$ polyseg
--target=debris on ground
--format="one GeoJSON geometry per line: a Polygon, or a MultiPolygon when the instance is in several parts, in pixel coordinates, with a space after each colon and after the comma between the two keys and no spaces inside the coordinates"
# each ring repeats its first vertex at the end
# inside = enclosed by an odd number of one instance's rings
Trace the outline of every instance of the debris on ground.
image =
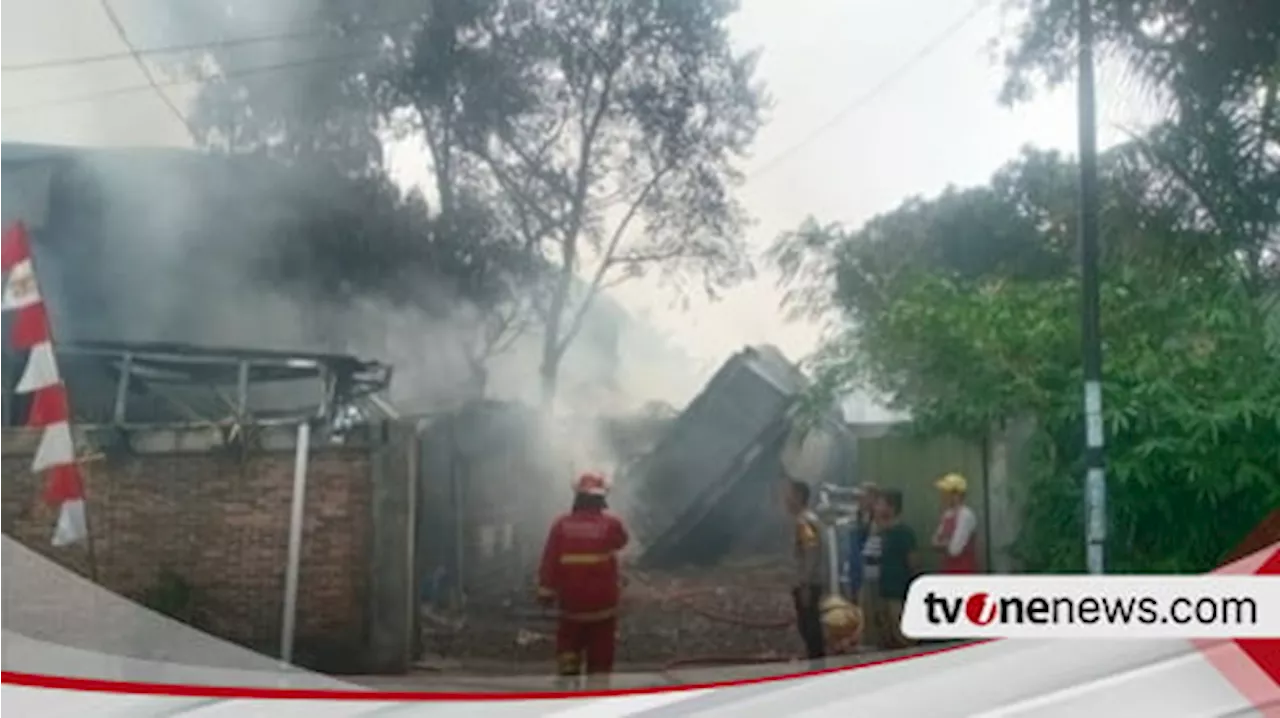
{"type": "MultiPolygon", "coordinates": [[[[801,645],[796,633],[786,563],[776,558],[752,563],[676,571],[628,571],[626,575],[617,649],[618,662],[641,665],[665,665],[672,662],[711,663],[762,660],[785,660],[799,653],[801,645]]],[[[423,640],[426,651],[461,661],[504,661],[511,665],[548,662],[555,631],[554,613],[534,609],[531,599],[528,605],[471,606],[463,617],[424,613],[423,640]]]]}

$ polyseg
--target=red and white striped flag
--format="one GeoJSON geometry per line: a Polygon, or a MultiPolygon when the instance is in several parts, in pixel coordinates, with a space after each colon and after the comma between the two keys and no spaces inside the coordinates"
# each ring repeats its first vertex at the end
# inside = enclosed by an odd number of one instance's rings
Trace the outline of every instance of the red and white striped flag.
{"type": "Polygon", "coordinates": [[[26,229],[20,222],[3,232],[2,261],[4,278],[2,311],[13,314],[11,340],[15,350],[29,352],[25,367],[14,393],[30,395],[27,426],[43,430],[33,463],[32,472],[47,472],[44,499],[60,511],[52,542],[54,546],[64,546],[88,538],[82,479],[73,444],[66,388],[59,374],[52,344],[47,312],[38,287],[26,229]]]}

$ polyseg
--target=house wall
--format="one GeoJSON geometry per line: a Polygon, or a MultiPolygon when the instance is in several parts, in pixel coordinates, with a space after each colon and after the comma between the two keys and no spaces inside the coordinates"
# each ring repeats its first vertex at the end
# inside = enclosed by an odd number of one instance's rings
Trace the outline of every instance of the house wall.
{"type": "MultiPolygon", "coordinates": [[[[923,542],[936,527],[941,505],[934,483],[944,473],[959,472],[965,476],[969,485],[967,502],[977,515],[979,523],[979,556],[983,569],[993,573],[1016,573],[1020,568],[1016,555],[1015,546],[1022,524],[1024,500],[1023,490],[1036,423],[1031,417],[1020,417],[991,428],[983,442],[973,442],[950,437],[917,438],[895,431],[903,425],[889,422],[854,424],[849,428],[858,436],[859,448],[856,473],[859,481],[869,481],[903,490],[905,519],[923,542]]],[[[935,569],[938,557],[936,552],[927,552],[926,569],[935,569]]]]}
{"type": "MultiPolygon", "coordinates": [[[[94,562],[85,544],[59,549],[49,545],[56,513],[40,499],[41,480],[28,470],[38,436],[28,430],[5,430],[3,440],[3,531],[28,547],[126,597],[140,600],[156,586],[163,572],[173,572],[192,588],[192,624],[215,635],[278,656],[294,467],[293,429],[262,430],[260,448],[246,454],[224,447],[217,429],[144,429],[131,431],[132,452],[85,462],[86,493],[94,562]]],[[[359,670],[340,661],[360,657],[366,652],[373,535],[371,508],[376,447],[371,443],[340,447],[313,445],[309,463],[298,599],[296,661],[324,670],[359,670]]],[[[102,435],[89,428],[81,438],[80,446],[107,445],[102,435]]]]}
{"type": "MultiPolygon", "coordinates": [[[[859,481],[871,481],[882,487],[900,489],[903,494],[903,521],[913,529],[922,546],[927,547],[929,539],[936,528],[941,509],[940,500],[934,482],[945,473],[956,472],[963,474],[968,482],[968,503],[976,514],[979,522],[979,559],[984,568],[994,563],[990,555],[992,510],[987,493],[987,459],[983,445],[953,438],[943,437],[924,439],[893,434],[888,425],[853,426],[854,433],[859,436],[856,474],[859,481]]],[[[922,551],[926,571],[937,570],[938,558],[936,552],[922,551]]]]}

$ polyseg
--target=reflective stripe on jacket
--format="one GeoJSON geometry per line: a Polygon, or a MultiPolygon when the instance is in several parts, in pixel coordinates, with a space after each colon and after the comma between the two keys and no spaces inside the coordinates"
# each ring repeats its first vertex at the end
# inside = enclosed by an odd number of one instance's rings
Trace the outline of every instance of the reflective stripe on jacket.
{"type": "Polygon", "coordinates": [[[609,512],[597,510],[578,510],[562,516],[552,524],[544,549],[539,574],[539,591],[545,596],[554,596],[563,617],[572,620],[593,621],[610,617],[616,609],[620,596],[619,575],[617,553],[627,545],[629,536],[621,520],[609,512]]]}

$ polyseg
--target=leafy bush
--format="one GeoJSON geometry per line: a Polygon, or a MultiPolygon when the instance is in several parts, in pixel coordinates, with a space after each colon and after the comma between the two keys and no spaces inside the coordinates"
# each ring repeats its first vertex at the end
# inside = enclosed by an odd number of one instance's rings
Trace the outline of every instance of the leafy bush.
{"type": "MultiPolygon", "coordinates": [[[[1127,572],[1190,572],[1211,569],[1280,499],[1280,359],[1268,349],[1264,309],[1231,273],[1209,269],[1172,278],[1153,268],[1131,263],[1110,270],[1103,287],[1104,401],[1109,490],[1109,570],[1127,572]]],[[[879,316],[861,324],[830,345],[818,367],[829,385],[865,382],[892,396],[924,426],[975,435],[1007,417],[1034,415],[1038,423],[1028,475],[1023,477],[1027,513],[1017,549],[1030,571],[1078,571],[1083,565],[1082,467],[1083,426],[1078,329],[1078,284],[1073,280],[959,282],[928,273],[913,277],[879,316]]]]}

